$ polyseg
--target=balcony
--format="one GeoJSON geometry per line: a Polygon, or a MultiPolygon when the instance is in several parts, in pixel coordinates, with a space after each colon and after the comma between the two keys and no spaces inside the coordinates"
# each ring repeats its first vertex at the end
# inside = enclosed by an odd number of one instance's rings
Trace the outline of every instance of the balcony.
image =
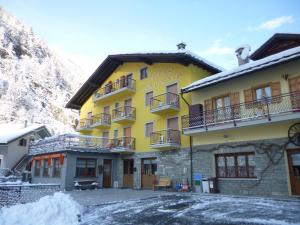
{"type": "Polygon", "coordinates": [[[111,139],[109,143],[108,144],[109,147],[111,152],[120,153],[133,153],[135,149],[135,138],[131,137],[123,137],[119,138],[111,139]]]}
{"type": "Polygon", "coordinates": [[[179,103],[179,97],[177,94],[171,93],[167,93],[156,96],[152,98],[151,97],[150,108],[151,113],[160,114],[167,114],[173,112],[177,112],[180,110],[179,103]]]}
{"type": "Polygon", "coordinates": [[[98,102],[106,100],[110,100],[115,99],[121,96],[123,96],[130,93],[134,93],[135,91],[135,80],[124,77],[122,77],[115,82],[114,83],[110,82],[107,84],[102,88],[98,89],[96,93],[94,95],[93,100],[94,102],[98,102]]]}
{"type": "Polygon", "coordinates": [[[55,136],[41,140],[38,140],[30,143],[29,148],[29,154],[32,155],[48,153],[65,151],[88,152],[108,153],[110,152],[106,145],[108,141],[107,138],[91,136],[85,135],[66,134],[62,135],[55,136]]]}
{"type": "Polygon", "coordinates": [[[92,126],[92,119],[88,119],[84,118],[85,119],[80,119],[79,123],[76,129],[76,131],[91,131],[92,129],[91,124],[92,126]]]}
{"type": "Polygon", "coordinates": [[[110,114],[102,113],[100,113],[100,114],[92,116],[92,123],[91,127],[106,128],[110,126],[111,124],[111,118],[110,114]]]}
{"type": "Polygon", "coordinates": [[[136,118],[136,109],[133,107],[127,106],[123,106],[125,107],[120,107],[116,109],[113,110],[112,117],[112,121],[118,123],[123,123],[134,122],[136,118]]]}
{"type": "Polygon", "coordinates": [[[180,140],[180,131],[178,130],[166,129],[168,130],[156,131],[151,133],[150,136],[150,148],[155,149],[165,150],[174,149],[180,148],[181,143],[180,140]]]}
{"type": "Polygon", "coordinates": [[[183,133],[187,135],[191,135],[199,133],[235,128],[236,127],[240,127],[264,124],[273,122],[295,121],[300,119],[300,92],[293,92],[255,101],[243,103],[213,110],[205,111],[197,115],[190,115],[182,116],[182,123],[183,133]]]}

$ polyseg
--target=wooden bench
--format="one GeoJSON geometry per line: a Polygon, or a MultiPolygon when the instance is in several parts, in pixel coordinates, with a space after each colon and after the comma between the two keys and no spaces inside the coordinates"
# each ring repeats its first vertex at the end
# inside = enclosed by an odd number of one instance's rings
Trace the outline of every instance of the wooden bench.
{"type": "Polygon", "coordinates": [[[168,187],[171,187],[171,179],[167,178],[160,178],[158,184],[155,184],[154,187],[154,191],[157,189],[162,188],[160,187],[165,188],[166,191],[168,187]]]}

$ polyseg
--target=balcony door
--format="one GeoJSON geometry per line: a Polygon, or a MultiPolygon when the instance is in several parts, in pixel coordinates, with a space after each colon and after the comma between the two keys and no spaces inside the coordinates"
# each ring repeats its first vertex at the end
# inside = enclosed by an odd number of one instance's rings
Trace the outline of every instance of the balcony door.
{"type": "Polygon", "coordinates": [[[87,115],[86,126],[88,127],[92,125],[92,112],[88,112],[87,115]]]}
{"type": "Polygon", "coordinates": [[[292,149],[294,150],[289,150],[287,151],[288,157],[289,170],[291,186],[291,190],[293,195],[300,195],[300,149],[292,149]]]}
{"type": "Polygon", "coordinates": [[[166,142],[171,143],[179,143],[180,135],[177,131],[179,130],[178,117],[173,117],[175,118],[169,118],[167,121],[167,127],[166,138],[166,142]]]}
{"type": "Polygon", "coordinates": [[[131,113],[132,109],[131,110],[132,103],[132,99],[126,99],[124,102],[124,110],[125,116],[131,116],[132,112],[131,113]]]}
{"type": "Polygon", "coordinates": [[[128,188],[133,188],[133,178],[134,164],[134,160],[132,159],[124,159],[123,162],[123,187],[128,188]]]}
{"type": "Polygon", "coordinates": [[[130,145],[131,141],[131,127],[125,127],[123,130],[123,139],[124,147],[128,147],[130,145]]]}
{"type": "Polygon", "coordinates": [[[300,110],[300,76],[298,77],[294,77],[296,78],[289,79],[289,83],[291,95],[291,101],[293,110],[297,111],[300,110]]]}
{"type": "Polygon", "coordinates": [[[231,106],[230,97],[228,96],[224,96],[215,99],[216,117],[217,122],[218,121],[222,121],[227,120],[231,118],[231,111],[230,104],[231,106]]]}
{"type": "Polygon", "coordinates": [[[170,105],[171,104],[178,105],[178,87],[177,83],[170,85],[166,87],[167,94],[166,97],[166,104],[170,105]]]}

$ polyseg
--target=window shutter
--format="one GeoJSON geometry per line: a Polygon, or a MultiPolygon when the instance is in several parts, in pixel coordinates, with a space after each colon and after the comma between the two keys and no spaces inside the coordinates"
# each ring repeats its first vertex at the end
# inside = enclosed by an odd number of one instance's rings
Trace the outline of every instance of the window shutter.
{"type": "Polygon", "coordinates": [[[231,114],[235,117],[233,118],[240,118],[240,97],[239,92],[233,92],[235,93],[231,93],[230,96],[230,101],[232,106],[233,114],[231,114]]]}
{"type": "Polygon", "coordinates": [[[254,98],[253,97],[253,90],[251,89],[246,89],[245,91],[244,89],[244,94],[245,104],[246,102],[245,107],[248,109],[252,107],[254,98]]]}
{"type": "Polygon", "coordinates": [[[213,123],[213,116],[214,118],[213,113],[214,115],[213,108],[213,101],[212,99],[208,99],[204,101],[205,111],[205,124],[209,124],[213,123]]]}
{"type": "Polygon", "coordinates": [[[289,80],[290,92],[295,92],[300,91],[300,76],[290,79],[289,80]]]}
{"type": "Polygon", "coordinates": [[[291,94],[291,98],[292,104],[293,109],[298,111],[300,108],[300,92],[299,94],[300,88],[300,76],[290,79],[289,80],[289,86],[291,94]]]}
{"type": "Polygon", "coordinates": [[[277,82],[275,82],[271,83],[271,89],[272,99],[272,103],[280,103],[281,101],[282,100],[280,94],[281,96],[281,85],[279,81],[277,82]]]}

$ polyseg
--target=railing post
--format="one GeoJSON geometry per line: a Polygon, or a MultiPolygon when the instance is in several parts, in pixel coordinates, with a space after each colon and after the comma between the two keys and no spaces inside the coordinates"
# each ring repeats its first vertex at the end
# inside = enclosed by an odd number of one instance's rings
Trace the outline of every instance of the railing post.
{"type": "Polygon", "coordinates": [[[267,113],[268,121],[271,121],[270,112],[269,114],[269,109],[268,98],[264,97],[266,99],[267,113]]]}
{"type": "Polygon", "coordinates": [[[206,111],[204,111],[203,114],[203,121],[205,129],[207,132],[206,118],[206,111]]]}
{"type": "Polygon", "coordinates": [[[236,127],[235,115],[234,110],[235,109],[234,106],[231,106],[232,115],[234,126],[236,127]]]}

